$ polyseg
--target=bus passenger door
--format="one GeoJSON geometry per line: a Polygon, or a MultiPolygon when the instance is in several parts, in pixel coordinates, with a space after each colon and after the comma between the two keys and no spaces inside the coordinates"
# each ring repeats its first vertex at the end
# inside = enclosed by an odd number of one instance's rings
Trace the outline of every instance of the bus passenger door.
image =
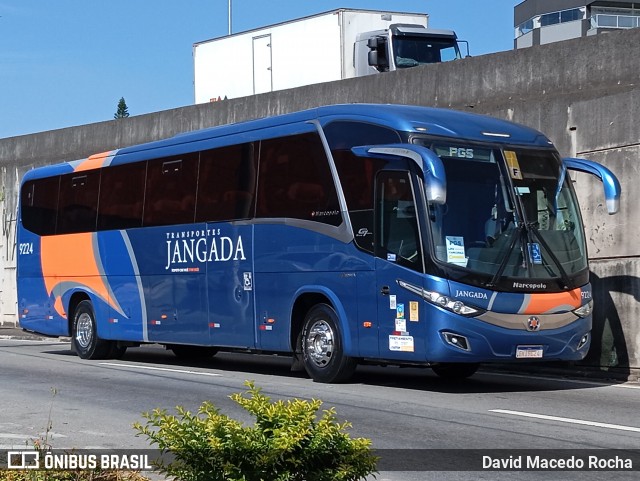
{"type": "Polygon", "coordinates": [[[207,225],[207,231],[209,238],[207,260],[207,277],[208,319],[210,343],[215,346],[245,348],[252,348],[256,345],[254,324],[253,257],[253,227],[249,225],[241,225],[230,223],[212,223],[207,225]]]}
{"type": "Polygon", "coordinates": [[[376,284],[378,303],[378,328],[379,350],[381,358],[389,359],[425,361],[426,357],[426,334],[423,303],[420,294],[424,284],[422,246],[416,213],[415,190],[408,170],[382,170],[377,174],[375,197],[375,226],[376,284]]]}

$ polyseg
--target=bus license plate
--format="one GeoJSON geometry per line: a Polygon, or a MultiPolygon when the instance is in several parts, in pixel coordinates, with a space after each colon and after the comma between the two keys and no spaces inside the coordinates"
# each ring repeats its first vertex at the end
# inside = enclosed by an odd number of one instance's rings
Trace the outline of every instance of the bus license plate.
{"type": "Polygon", "coordinates": [[[543,346],[517,346],[516,353],[516,358],[543,358],[543,346]]]}

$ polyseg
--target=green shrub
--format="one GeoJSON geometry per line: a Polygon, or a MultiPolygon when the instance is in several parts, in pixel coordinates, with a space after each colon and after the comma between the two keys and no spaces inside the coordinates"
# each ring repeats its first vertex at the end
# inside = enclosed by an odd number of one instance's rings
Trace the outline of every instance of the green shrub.
{"type": "Polygon", "coordinates": [[[246,382],[247,392],[232,394],[230,398],[256,418],[254,427],[247,427],[223,414],[210,402],[203,403],[195,415],[181,407],[177,407],[177,416],[168,414],[165,410],[155,410],[142,416],[147,420],[144,426],[139,423],[134,425],[139,435],[143,435],[169,455],[171,460],[159,459],[159,471],[169,476],[185,481],[356,481],[376,472],[376,458],[370,450],[370,439],[352,438],[345,432],[351,425],[337,422],[335,409],[324,410],[321,417],[316,416],[323,402],[317,400],[307,401],[298,399],[273,402],[251,382],[246,382]]]}
{"type": "Polygon", "coordinates": [[[0,481],[150,481],[148,478],[136,472],[126,471],[108,471],[86,470],[63,471],[57,470],[0,470],[0,481]]]}

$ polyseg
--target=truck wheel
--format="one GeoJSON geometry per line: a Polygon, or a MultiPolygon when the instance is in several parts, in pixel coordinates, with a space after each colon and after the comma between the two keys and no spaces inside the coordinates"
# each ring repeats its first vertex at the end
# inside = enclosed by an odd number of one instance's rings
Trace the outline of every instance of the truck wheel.
{"type": "Polygon", "coordinates": [[[345,381],[352,375],[358,363],[352,358],[344,355],[343,342],[338,327],[338,320],[337,315],[331,307],[325,304],[319,304],[312,308],[305,318],[301,341],[303,363],[308,374],[315,382],[332,383],[345,381]]]}
{"type": "Polygon", "coordinates": [[[80,358],[85,359],[100,359],[104,358],[110,353],[112,345],[110,341],[106,341],[98,338],[95,316],[91,302],[88,300],[83,300],[77,306],[74,313],[72,327],[72,347],[80,358]]]}
{"type": "Polygon", "coordinates": [[[441,378],[454,380],[467,378],[473,375],[479,369],[479,364],[475,363],[440,363],[431,366],[432,370],[441,378]]]}

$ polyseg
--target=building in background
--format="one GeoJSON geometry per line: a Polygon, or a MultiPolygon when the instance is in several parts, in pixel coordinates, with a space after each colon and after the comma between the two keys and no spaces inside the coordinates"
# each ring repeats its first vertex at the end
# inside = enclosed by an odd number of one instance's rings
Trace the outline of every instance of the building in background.
{"type": "Polygon", "coordinates": [[[640,26],[640,1],[580,0],[524,0],[514,8],[514,25],[515,29],[514,46],[517,49],[575,38],[592,35],[614,30],[636,28],[640,26]]]}

